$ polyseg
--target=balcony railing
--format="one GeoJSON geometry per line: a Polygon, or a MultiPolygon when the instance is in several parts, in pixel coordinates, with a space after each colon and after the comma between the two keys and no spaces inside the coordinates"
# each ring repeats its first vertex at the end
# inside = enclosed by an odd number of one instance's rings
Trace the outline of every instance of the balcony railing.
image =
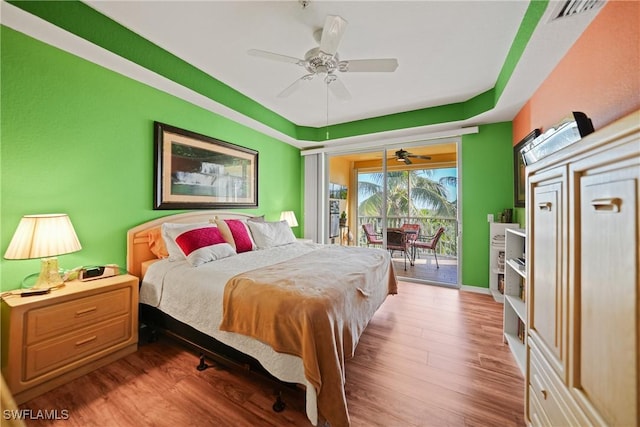
{"type": "MultiPolygon", "coordinates": [[[[453,257],[457,257],[458,250],[457,247],[458,223],[456,218],[436,217],[411,217],[403,216],[401,217],[387,217],[387,228],[399,228],[405,223],[420,224],[420,236],[431,236],[435,234],[439,227],[445,227],[445,231],[440,240],[437,246],[437,254],[453,257]]],[[[366,238],[363,231],[362,224],[369,223],[374,224],[375,230],[381,233],[383,228],[382,217],[376,216],[358,216],[357,237],[357,242],[359,246],[366,246],[366,238]]]]}

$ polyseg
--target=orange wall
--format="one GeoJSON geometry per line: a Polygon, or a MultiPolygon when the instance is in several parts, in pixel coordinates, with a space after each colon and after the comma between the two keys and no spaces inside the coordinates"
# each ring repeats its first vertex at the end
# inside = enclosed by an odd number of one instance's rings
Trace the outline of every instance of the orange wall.
{"type": "Polygon", "coordinates": [[[513,120],[513,138],[515,144],[535,128],[547,129],[565,117],[572,111],[582,111],[590,117],[596,130],[640,108],[640,1],[609,1],[595,18],[557,66],[542,84],[513,120]]]}

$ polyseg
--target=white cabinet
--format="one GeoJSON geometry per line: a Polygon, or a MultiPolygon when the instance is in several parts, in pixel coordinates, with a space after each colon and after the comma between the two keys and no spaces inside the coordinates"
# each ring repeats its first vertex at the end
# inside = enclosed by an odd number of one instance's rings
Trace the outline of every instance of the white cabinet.
{"type": "Polygon", "coordinates": [[[527,168],[527,223],[528,313],[525,409],[527,423],[531,425],[603,425],[640,426],[640,386],[639,371],[640,325],[639,242],[640,228],[640,110],[632,114],[535,163],[527,168]]]}
{"type": "Polygon", "coordinates": [[[489,288],[492,295],[495,300],[502,303],[504,300],[504,281],[505,253],[505,230],[509,228],[518,228],[518,223],[497,223],[491,222],[490,227],[489,240],[490,238],[489,251],[489,288]]]}
{"type": "Polygon", "coordinates": [[[526,352],[525,348],[526,334],[527,310],[525,302],[526,286],[526,234],[524,229],[506,228],[505,233],[505,259],[504,282],[504,314],[503,319],[504,339],[509,346],[521,371],[525,374],[526,360],[526,352]]]}

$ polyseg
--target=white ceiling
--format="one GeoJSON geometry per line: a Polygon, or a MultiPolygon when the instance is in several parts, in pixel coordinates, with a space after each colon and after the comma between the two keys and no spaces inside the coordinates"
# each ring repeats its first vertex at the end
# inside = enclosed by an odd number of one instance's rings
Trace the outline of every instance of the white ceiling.
{"type": "MultiPolygon", "coordinates": [[[[135,32],[298,125],[320,127],[327,124],[327,87],[319,78],[309,82],[288,98],[278,98],[276,94],[307,72],[296,64],[273,61],[248,55],[246,50],[256,48],[302,59],[306,51],[317,46],[312,33],[321,28],[328,14],[339,15],[349,22],[338,51],[341,59],[398,58],[399,66],[395,73],[340,73],[339,77],[351,93],[351,100],[344,102],[329,94],[328,120],[331,124],[465,101],[493,87],[529,4],[522,0],[498,1],[313,1],[304,9],[297,0],[284,1],[88,1],[90,6],[135,32]]],[[[567,18],[568,25],[539,25],[497,108],[475,121],[511,120],[590,21],[591,16],[583,19],[567,18]]],[[[555,8],[552,1],[547,13],[555,8]]]]}

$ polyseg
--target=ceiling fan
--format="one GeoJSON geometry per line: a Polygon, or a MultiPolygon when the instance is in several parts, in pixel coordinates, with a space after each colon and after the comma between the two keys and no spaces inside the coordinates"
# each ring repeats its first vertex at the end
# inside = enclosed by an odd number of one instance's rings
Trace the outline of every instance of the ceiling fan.
{"type": "Polygon", "coordinates": [[[339,99],[346,100],[352,98],[344,84],[338,78],[336,72],[394,72],[398,65],[397,59],[393,58],[346,60],[340,60],[337,50],[346,28],[348,22],[340,16],[327,15],[323,29],[315,31],[314,36],[319,46],[308,51],[302,59],[256,49],[251,49],[246,52],[250,55],[277,61],[293,63],[306,69],[307,73],[292,83],[276,96],[281,97],[287,97],[299,89],[302,82],[309,81],[318,76],[323,77],[331,92],[339,99]]]}
{"type": "Polygon", "coordinates": [[[418,155],[416,155],[404,150],[405,149],[401,149],[395,152],[395,159],[399,162],[403,162],[408,165],[413,163],[412,162],[409,158],[414,158],[426,160],[430,160],[431,158],[430,156],[418,155]]]}

